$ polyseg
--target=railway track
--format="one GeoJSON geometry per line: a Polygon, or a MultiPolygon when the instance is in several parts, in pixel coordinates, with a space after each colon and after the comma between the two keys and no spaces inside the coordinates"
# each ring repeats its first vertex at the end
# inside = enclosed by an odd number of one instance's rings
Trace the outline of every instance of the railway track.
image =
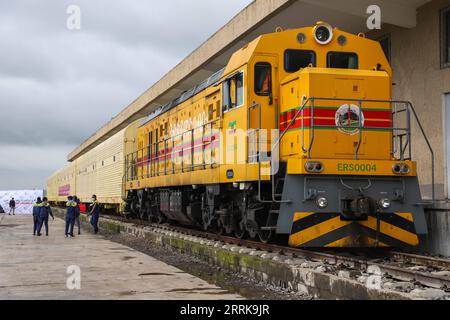
{"type": "Polygon", "coordinates": [[[139,220],[135,220],[114,216],[108,216],[109,218],[132,224],[154,228],[154,229],[180,233],[185,235],[197,237],[230,245],[257,250],[265,251],[291,257],[308,259],[312,261],[323,262],[331,265],[344,266],[351,269],[367,271],[370,268],[377,267],[380,273],[393,279],[399,281],[406,281],[437,289],[450,290],[450,277],[434,273],[448,271],[450,275],[450,260],[408,253],[393,251],[388,251],[376,252],[375,257],[365,254],[361,256],[348,252],[317,251],[295,248],[274,244],[267,244],[251,240],[234,238],[229,236],[216,234],[200,230],[165,224],[161,225],[139,220]]]}
{"type": "Polygon", "coordinates": [[[390,257],[397,260],[402,262],[411,264],[427,266],[432,268],[441,269],[445,269],[450,270],[450,260],[448,259],[436,258],[436,257],[420,255],[403,252],[397,252],[393,251],[389,253],[390,257]]]}

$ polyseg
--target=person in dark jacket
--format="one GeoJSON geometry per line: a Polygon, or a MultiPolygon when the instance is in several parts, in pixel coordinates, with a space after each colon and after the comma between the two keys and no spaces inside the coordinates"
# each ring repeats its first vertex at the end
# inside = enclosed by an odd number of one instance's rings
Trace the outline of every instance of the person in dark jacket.
{"type": "Polygon", "coordinates": [[[42,204],[42,200],[39,196],[35,204],[33,204],[33,235],[34,237],[37,233],[39,225],[39,220],[40,208],[42,204]]]}
{"type": "Polygon", "coordinates": [[[37,236],[41,236],[41,230],[43,225],[45,225],[46,232],[46,236],[50,235],[49,234],[49,230],[48,225],[49,216],[51,216],[54,221],[54,216],[53,216],[51,208],[47,198],[45,196],[41,205],[39,208],[39,225],[37,233],[37,236]]]}
{"type": "Polygon", "coordinates": [[[98,225],[100,214],[100,205],[97,200],[97,196],[93,194],[92,198],[91,211],[90,209],[89,215],[91,216],[90,221],[90,222],[94,229],[95,234],[97,234],[99,230],[98,225]]]}
{"type": "Polygon", "coordinates": [[[76,197],[78,196],[74,196],[73,199],[73,201],[77,203],[76,209],[75,212],[75,222],[77,226],[78,231],[78,235],[82,234],[81,233],[81,229],[80,214],[80,200],[76,197]]]}
{"type": "Polygon", "coordinates": [[[68,196],[68,201],[66,204],[66,215],[65,234],[66,238],[70,237],[73,238],[74,236],[73,232],[75,220],[77,203],[74,201],[72,196],[68,196]]]}
{"type": "Polygon", "coordinates": [[[10,211],[9,210],[9,214],[10,216],[12,212],[13,215],[15,215],[15,211],[16,203],[14,198],[12,198],[9,203],[10,211]]]}

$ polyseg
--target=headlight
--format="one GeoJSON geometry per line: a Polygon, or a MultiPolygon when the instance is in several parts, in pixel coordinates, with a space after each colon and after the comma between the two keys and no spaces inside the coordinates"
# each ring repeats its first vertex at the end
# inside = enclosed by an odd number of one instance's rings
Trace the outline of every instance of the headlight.
{"type": "Polygon", "coordinates": [[[410,173],[410,166],[406,164],[395,164],[394,166],[393,164],[393,169],[392,169],[395,174],[401,174],[406,175],[410,173]]]}
{"type": "Polygon", "coordinates": [[[379,202],[380,207],[383,209],[387,209],[391,207],[391,200],[386,198],[387,199],[381,199],[379,202]]]}
{"type": "Polygon", "coordinates": [[[317,204],[319,207],[319,208],[323,209],[327,207],[328,206],[328,202],[327,198],[322,197],[317,200],[317,204]]]}
{"type": "Polygon", "coordinates": [[[299,33],[297,36],[297,38],[298,42],[302,44],[306,42],[307,38],[305,34],[303,33],[299,33]]]}
{"type": "Polygon", "coordinates": [[[411,173],[410,172],[410,168],[409,165],[404,164],[402,168],[402,169],[401,173],[406,175],[407,174],[411,173]]]}
{"type": "Polygon", "coordinates": [[[316,41],[320,44],[324,45],[330,43],[333,37],[333,31],[332,27],[328,24],[324,23],[319,23],[314,29],[314,37],[316,41]]]}
{"type": "Polygon", "coordinates": [[[323,172],[324,168],[323,164],[320,162],[306,162],[305,167],[306,171],[310,173],[319,173],[323,172]]]}

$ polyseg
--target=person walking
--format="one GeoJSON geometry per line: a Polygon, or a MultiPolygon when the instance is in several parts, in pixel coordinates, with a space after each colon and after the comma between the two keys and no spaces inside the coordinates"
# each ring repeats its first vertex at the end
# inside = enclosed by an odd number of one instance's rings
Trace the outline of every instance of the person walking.
{"type": "Polygon", "coordinates": [[[37,233],[37,236],[42,236],[41,231],[43,225],[45,225],[46,235],[47,236],[49,235],[49,231],[48,224],[49,217],[50,215],[54,221],[54,216],[53,216],[51,208],[47,198],[45,196],[41,205],[39,208],[39,225],[37,233]]]}
{"type": "Polygon", "coordinates": [[[39,196],[35,204],[33,204],[33,235],[34,237],[37,233],[39,225],[39,220],[40,208],[42,204],[42,200],[39,196]]]}
{"type": "Polygon", "coordinates": [[[80,201],[77,197],[77,196],[72,197],[74,198],[73,201],[77,203],[77,205],[75,211],[75,222],[77,226],[78,231],[78,235],[81,235],[81,230],[80,213],[80,201]]]}
{"type": "Polygon", "coordinates": [[[97,234],[99,230],[98,225],[100,214],[100,205],[97,200],[97,196],[93,194],[92,198],[91,211],[90,209],[89,215],[91,216],[90,218],[90,222],[94,229],[94,233],[97,234]]]}
{"type": "Polygon", "coordinates": [[[70,237],[73,238],[74,236],[73,232],[74,226],[77,203],[74,201],[72,196],[68,196],[68,201],[66,204],[66,213],[65,234],[66,238],[70,237]]]}
{"type": "Polygon", "coordinates": [[[16,203],[14,198],[12,198],[9,203],[10,211],[9,210],[9,214],[10,216],[12,212],[13,215],[15,215],[15,211],[16,203]]]}

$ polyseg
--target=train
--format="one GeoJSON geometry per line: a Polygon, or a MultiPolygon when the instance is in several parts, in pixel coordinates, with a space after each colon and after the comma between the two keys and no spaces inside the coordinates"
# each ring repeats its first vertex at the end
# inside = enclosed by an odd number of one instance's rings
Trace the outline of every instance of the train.
{"type": "Polygon", "coordinates": [[[364,34],[354,34],[343,31],[323,21],[312,26],[286,30],[278,28],[275,32],[261,35],[234,53],[225,67],[178,97],[112,137],[118,147],[117,162],[108,162],[115,171],[99,179],[92,177],[99,175],[104,165],[104,142],[52,176],[48,181],[49,201],[57,202],[69,194],[76,194],[87,204],[92,193],[100,194],[99,201],[120,213],[157,223],[172,222],[241,238],[247,237],[264,242],[285,241],[289,246],[305,248],[369,248],[418,246],[427,229],[417,173],[417,165],[412,158],[411,117],[412,103],[392,100],[392,69],[379,42],[366,38],[364,34]],[[112,189],[101,185],[114,180],[112,189]]]}

